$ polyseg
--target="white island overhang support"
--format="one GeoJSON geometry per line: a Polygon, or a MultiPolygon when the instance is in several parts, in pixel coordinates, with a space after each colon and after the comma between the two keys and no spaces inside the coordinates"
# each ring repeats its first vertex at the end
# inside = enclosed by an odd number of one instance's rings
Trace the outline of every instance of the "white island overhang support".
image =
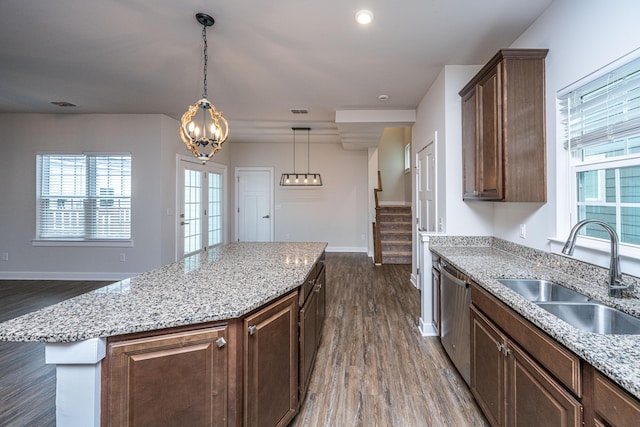
{"type": "Polygon", "coordinates": [[[46,343],[45,348],[45,364],[56,364],[56,427],[81,427],[100,426],[101,380],[101,366],[106,354],[106,338],[93,338],[84,341],[65,343],[46,343]]]}

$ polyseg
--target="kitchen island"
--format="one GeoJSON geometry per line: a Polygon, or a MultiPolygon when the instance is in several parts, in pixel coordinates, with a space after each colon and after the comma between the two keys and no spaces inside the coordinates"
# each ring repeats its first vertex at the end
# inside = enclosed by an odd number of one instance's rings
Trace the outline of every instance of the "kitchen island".
{"type": "MultiPolygon", "coordinates": [[[[528,364],[545,345],[543,358],[550,358],[551,364],[541,362],[543,376],[555,375],[554,368],[561,363],[571,364],[570,371],[565,377],[559,375],[560,389],[566,387],[570,399],[574,399],[576,407],[585,406],[584,425],[590,425],[594,418],[602,417],[610,425],[635,425],[640,409],[640,335],[610,335],[588,332],[572,326],[498,282],[497,278],[532,278],[552,281],[574,290],[594,300],[616,308],[633,316],[640,317],[640,295],[637,277],[624,276],[626,282],[635,284],[635,291],[625,293],[624,298],[612,298],[607,293],[608,270],[570,258],[525,247],[494,237],[459,237],[431,236],[429,249],[445,262],[453,266],[469,278],[472,292],[472,316],[480,320],[472,320],[472,365],[476,363],[476,371],[490,368],[478,356],[485,350],[478,347],[474,354],[474,339],[479,340],[487,337],[478,335],[493,328],[502,341],[493,342],[493,348],[496,357],[502,352],[505,356],[505,372],[507,364],[514,363],[513,372],[523,372],[522,363],[510,359],[524,346],[528,364]],[[628,403],[629,413],[614,404],[614,396],[628,403]],[[607,418],[607,411],[612,411],[619,419],[607,418]],[[504,322],[494,329],[491,319],[504,322]],[[537,345],[530,349],[525,348],[531,341],[537,345]],[[518,343],[518,337],[514,334],[519,334],[524,343],[518,343]]],[[[493,410],[496,416],[494,425],[501,425],[499,420],[518,415],[509,414],[496,407],[483,406],[479,394],[473,392],[490,421],[493,410]]],[[[517,404],[512,401],[518,388],[509,384],[510,374],[503,380],[512,395],[503,395],[495,400],[497,406],[502,400],[509,402],[506,407],[513,412],[517,404]]],[[[529,393],[527,405],[535,405],[534,400],[529,393]]],[[[525,377],[514,374],[515,381],[525,377]]]]}
{"type": "MultiPolygon", "coordinates": [[[[106,413],[111,406],[110,400],[118,400],[117,407],[127,406],[120,394],[112,396],[111,387],[122,373],[114,370],[128,368],[110,360],[112,354],[124,354],[132,367],[141,359],[142,350],[128,351],[142,343],[166,341],[159,344],[160,351],[144,360],[160,360],[160,356],[172,355],[166,361],[172,363],[188,354],[190,349],[207,371],[199,376],[213,378],[207,384],[213,397],[202,400],[205,404],[224,415],[215,425],[240,425],[247,409],[242,391],[252,387],[243,371],[252,344],[243,332],[247,320],[256,321],[249,326],[252,336],[259,340],[262,325],[271,333],[267,320],[273,318],[287,320],[285,327],[295,325],[296,348],[289,349],[298,362],[297,337],[298,303],[302,304],[307,291],[297,292],[324,280],[323,258],[326,243],[233,243],[213,248],[209,251],[131,278],[0,324],[0,340],[21,342],[36,341],[46,342],[46,362],[57,364],[57,425],[109,425],[106,413]],[[218,366],[210,366],[217,360],[223,361],[224,369],[214,372],[218,366]],[[274,308],[276,315],[266,318],[267,308],[274,308]],[[215,348],[224,350],[224,357],[216,356],[215,348]],[[223,402],[213,402],[218,395],[224,396],[223,402]],[[224,386],[218,376],[221,372],[225,377],[224,386]]],[[[291,379],[297,379],[298,365],[291,379]]],[[[154,367],[168,368],[162,364],[154,367]]],[[[147,386],[158,385],[152,381],[147,386]]]]}

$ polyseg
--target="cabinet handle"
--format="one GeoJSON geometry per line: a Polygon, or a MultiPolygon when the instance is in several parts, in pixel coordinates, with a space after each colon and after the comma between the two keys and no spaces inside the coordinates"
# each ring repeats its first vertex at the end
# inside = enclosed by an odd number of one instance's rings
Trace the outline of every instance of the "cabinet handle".
{"type": "Polygon", "coordinates": [[[248,329],[249,335],[254,335],[257,330],[257,326],[253,325],[254,326],[249,326],[248,329]]]}
{"type": "Polygon", "coordinates": [[[224,347],[226,344],[226,340],[222,337],[221,337],[216,340],[216,345],[220,348],[224,347]]]}
{"type": "Polygon", "coordinates": [[[316,293],[320,293],[322,287],[322,283],[319,283],[318,286],[317,286],[315,291],[316,293]]]}
{"type": "Polygon", "coordinates": [[[506,346],[501,343],[497,343],[497,347],[498,351],[502,353],[505,357],[508,357],[511,352],[511,350],[506,346]]]}

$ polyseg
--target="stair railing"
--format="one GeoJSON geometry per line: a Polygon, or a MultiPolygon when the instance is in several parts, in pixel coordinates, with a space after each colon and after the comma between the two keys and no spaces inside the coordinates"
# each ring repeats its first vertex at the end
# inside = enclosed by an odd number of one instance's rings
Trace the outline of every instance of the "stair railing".
{"type": "Polygon", "coordinates": [[[382,191],[382,185],[381,174],[378,170],[378,187],[373,189],[374,193],[375,206],[376,216],[376,220],[372,223],[373,229],[374,265],[382,265],[382,249],[380,229],[381,218],[380,214],[378,193],[382,191]]]}

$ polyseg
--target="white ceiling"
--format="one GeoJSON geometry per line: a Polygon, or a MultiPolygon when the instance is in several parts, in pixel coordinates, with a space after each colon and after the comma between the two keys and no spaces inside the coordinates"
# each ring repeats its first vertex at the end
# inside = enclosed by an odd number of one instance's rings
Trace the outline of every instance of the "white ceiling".
{"type": "Polygon", "coordinates": [[[202,26],[194,19],[196,11],[211,14],[217,22],[208,29],[208,96],[230,123],[230,142],[291,142],[291,126],[310,126],[312,142],[341,143],[343,138],[354,142],[351,148],[376,144],[382,126],[395,124],[382,118],[378,123],[336,123],[336,110],[415,110],[444,65],[484,64],[499,48],[508,47],[549,5],[552,0],[251,0],[54,0],[0,0],[0,112],[81,113],[161,113],[178,119],[188,106],[201,97],[203,82],[202,26]],[[374,11],[374,22],[365,28],[355,23],[355,11],[364,8],[374,11]],[[50,101],[68,101],[78,106],[67,109],[51,105],[50,101]],[[289,108],[308,107],[309,115],[292,115],[289,108]],[[380,93],[390,96],[387,102],[378,101],[380,93]]]}

